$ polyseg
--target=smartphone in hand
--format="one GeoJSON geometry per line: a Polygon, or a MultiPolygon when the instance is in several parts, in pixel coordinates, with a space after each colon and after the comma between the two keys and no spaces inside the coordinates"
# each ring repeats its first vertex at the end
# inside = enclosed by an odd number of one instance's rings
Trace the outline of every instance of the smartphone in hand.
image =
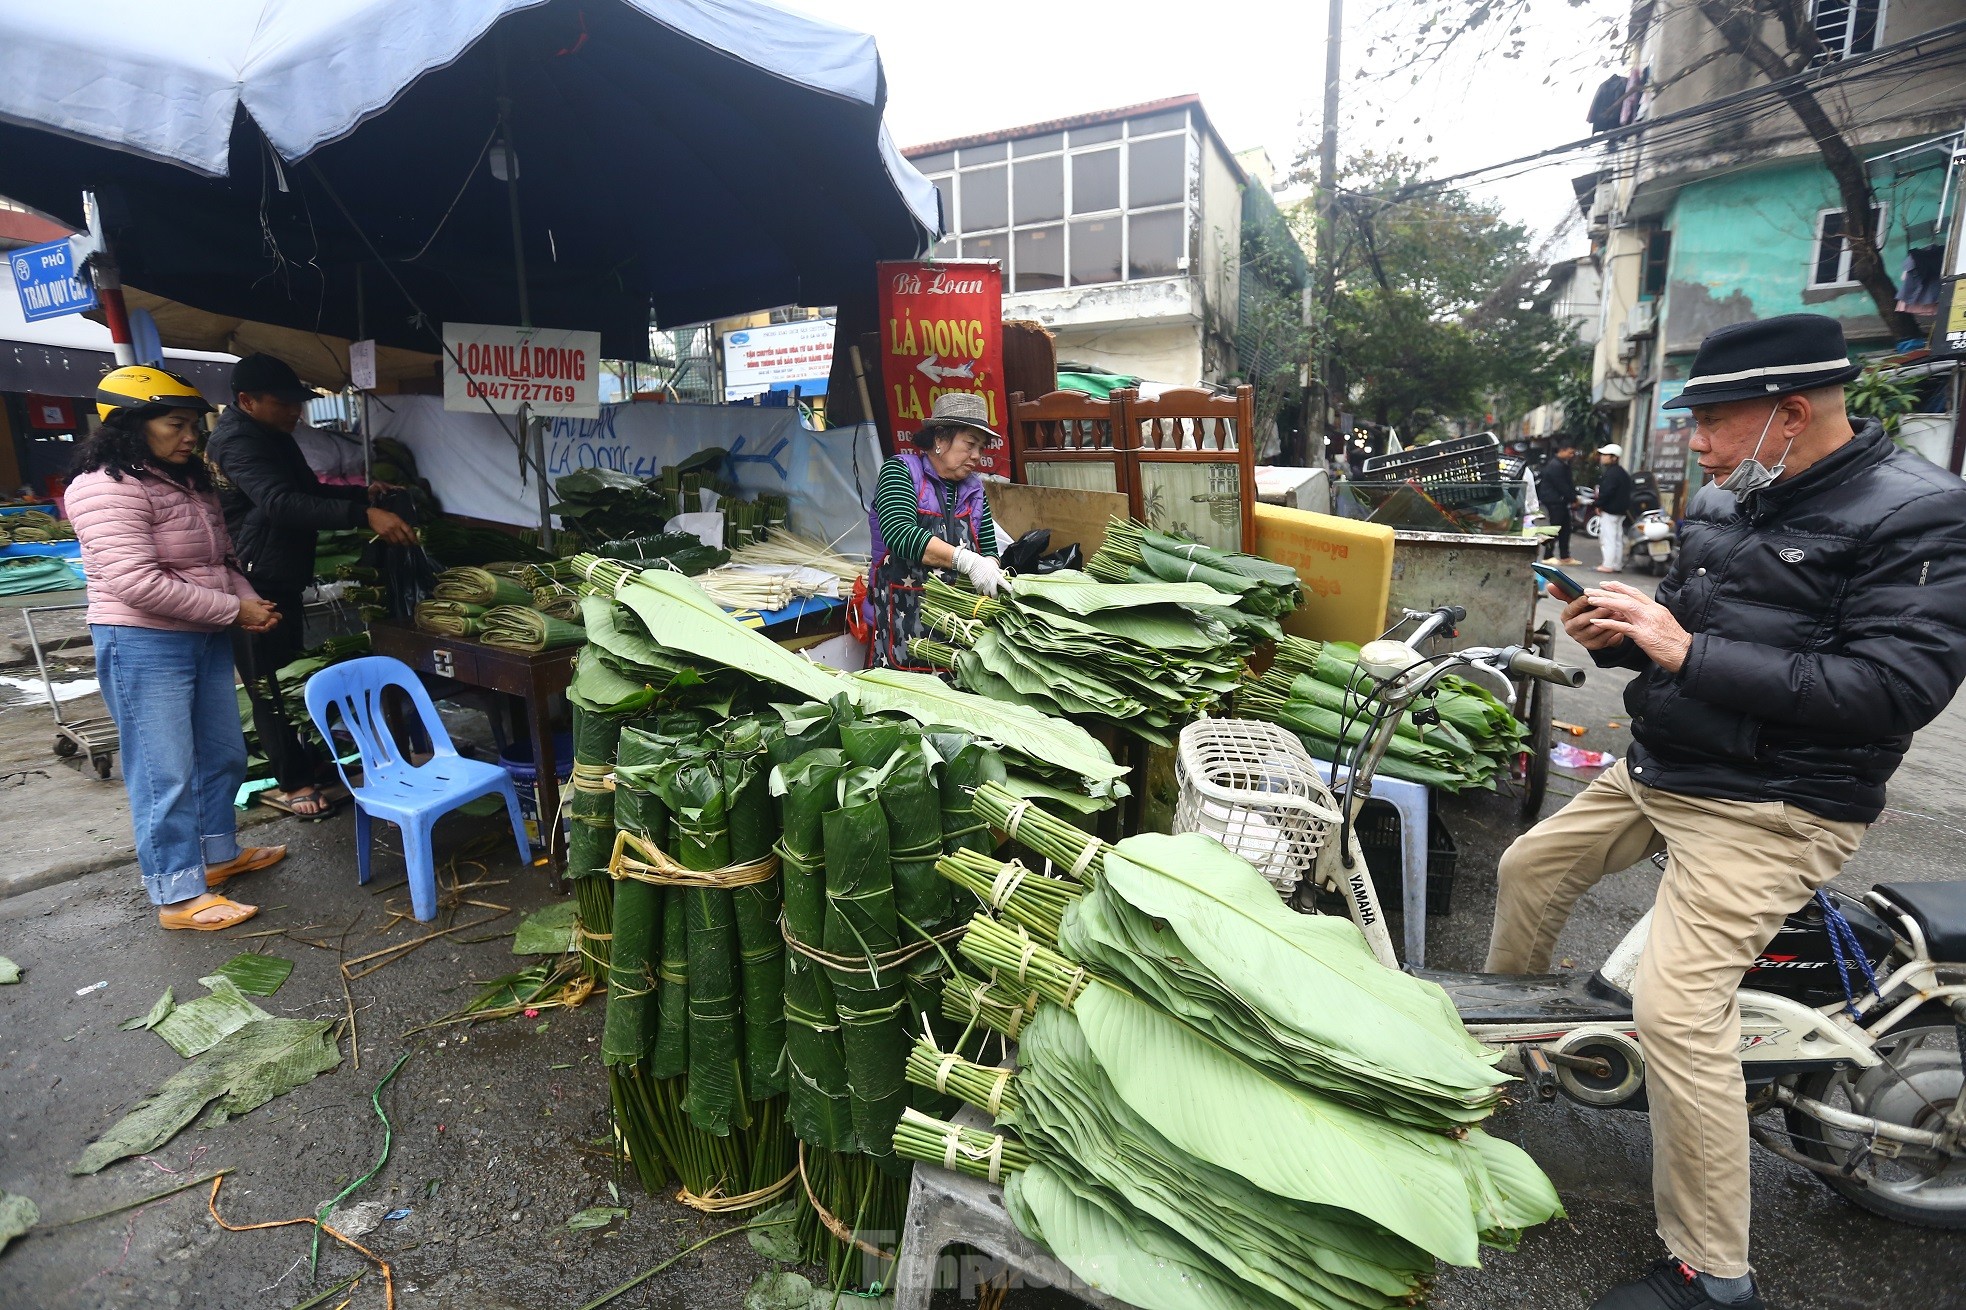
{"type": "Polygon", "coordinates": [[[1547,593],[1562,603],[1567,604],[1583,596],[1586,589],[1584,585],[1554,565],[1538,561],[1532,564],[1532,569],[1544,582],[1547,593]]]}

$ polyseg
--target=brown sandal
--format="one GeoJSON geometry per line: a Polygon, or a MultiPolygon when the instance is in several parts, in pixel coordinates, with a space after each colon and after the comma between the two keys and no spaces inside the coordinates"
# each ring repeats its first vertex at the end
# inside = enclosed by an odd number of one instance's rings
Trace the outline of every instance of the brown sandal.
{"type": "Polygon", "coordinates": [[[285,856],[287,849],[284,845],[277,846],[244,848],[233,859],[222,864],[207,866],[205,874],[208,890],[215,888],[231,877],[268,868],[282,860],[285,856]]]}
{"type": "Polygon", "coordinates": [[[259,912],[257,907],[234,902],[220,895],[208,893],[193,900],[159,908],[159,922],[162,928],[176,930],[217,931],[234,926],[251,918],[259,912]],[[195,916],[214,910],[228,911],[225,917],[216,921],[202,921],[195,916]]]}

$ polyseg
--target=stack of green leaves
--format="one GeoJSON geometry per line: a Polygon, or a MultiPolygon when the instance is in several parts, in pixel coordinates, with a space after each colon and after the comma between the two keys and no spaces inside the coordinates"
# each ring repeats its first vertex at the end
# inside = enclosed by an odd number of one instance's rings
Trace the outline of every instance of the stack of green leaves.
{"type": "Polygon", "coordinates": [[[999,600],[988,601],[931,577],[924,590],[921,613],[926,626],[966,649],[956,652],[955,665],[960,684],[971,691],[1047,714],[1121,727],[1156,744],[1170,745],[1182,725],[1212,710],[1237,684],[1247,643],[1220,615],[1232,611],[1239,596],[1196,582],[1102,582],[1082,573],[1065,571],[1014,579],[999,600]]]}
{"type": "Polygon", "coordinates": [[[533,545],[533,533],[517,535],[488,526],[468,523],[458,518],[441,517],[425,523],[418,531],[422,544],[431,557],[449,567],[482,566],[499,562],[548,560],[550,556],[533,545]]]}
{"type": "Polygon", "coordinates": [[[416,605],[413,617],[414,625],[419,631],[448,637],[473,637],[480,631],[486,607],[454,601],[438,600],[424,600],[416,605]]]}
{"type": "Polygon", "coordinates": [[[531,589],[516,580],[498,575],[479,567],[454,567],[439,573],[432,594],[436,600],[456,602],[489,608],[495,606],[530,606],[533,601],[531,589]]]}
{"type": "MultiPolygon", "coordinates": [[[[784,986],[778,877],[658,883],[630,874],[616,878],[609,1004],[602,1044],[622,1136],[645,1184],[654,1187],[670,1168],[696,1196],[732,1196],[772,1186],[788,1173],[790,1140],[783,1114],[784,986]]],[[[766,783],[771,741],[783,731],[777,716],[741,717],[712,728],[706,715],[671,712],[642,727],[623,727],[615,765],[615,821],[626,835],[629,853],[659,851],[683,869],[705,874],[764,863],[778,832],[766,783]]]]}
{"type": "Polygon", "coordinates": [[[488,609],[480,620],[479,639],[486,645],[533,653],[582,644],[587,638],[581,625],[552,617],[527,605],[497,605],[488,609]]]}
{"type": "MultiPolygon", "coordinates": [[[[1219,1305],[1389,1307],[1423,1297],[1435,1258],[1471,1266],[1481,1244],[1511,1247],[1525,1228],[1561,1213],[1553,1189],[1524,1153],[1473,1126],[1495,1107],[1498,1078],[1437,987],[1379,967],[1348,921],[1300,917],[1281,905],[1253,868],[1205,836],[1139,836],[1104,849],[1090,890],[1081,895],[993,877],[1000,920],[978,914],[959,950],[1003,985],[994,1004],[978,1004],[975,980],[951,981],[952,1007],[1019,1039],[1018,1072],[1006,1086],[998,1070],[968,1068],[939,1049],[913,1052],[910,1077],[984,1106],[1019,1134],[1032,1168],[1008,1181],[1006,1200],[1019,1227],[1087,1279],[1142,1306],[1219,1305]],[[1186,1270],[1181,1292],[1155,1283],[1154,1269],[1186,1270]],[[1055,944],[1041,931],[1063,901],[1055,944]],[[1033,1007],[1015,999],[1023,988],[1043,998],[1033,1007]]],[[[944,1162],[949,1148],[917,1125],[896,1146],[916,1158],[944,1162]]]]}
{"type": "Polygon", "coordinates": [[[1127,794],[1126,773],[1102,745],[1077,725],[1025,707],[952,688],[933,676],[893,670],[869,670],[846,677],[790,652],[734,620],[689,581],[670,572],[644,571],[590,554],[573,559],[575,569],[599,595],[585,597],[582,606],[590,643],[604,648],[623,676],[640,676],[635,670],[671,680],[717,680],[731,695],[761,683],[772,684],[779,699],[787,690],[801,700],[823,704],[842,694],[864,712],[900,714],[928,727],[962,731],[1001,750],[1013,788],[1087,812],[1108,808],[1127,794]]]}
{"type": "Polygon", "coordinates": [[[666,568],[692,577],[729,562],[730,552],[721,548],[707,546],[693,533],[666,532],[600,543],[593,548],[593,553],[604,558],[666,568]]]}
{"type": "MultiPolygon", "coordinates": [[[[1379,769],[1386,775],[1454,791],[1494,787],[1496,776],[1505,774],[1526,740],[1526,727],[1487,689],[1457,677],[1441,678],[1426,705],[1438,712],[1440,722],[1427,725],[1413,723],[1410,710],[1401,719],[1379,769]]],[[[1339,642],[1317,643],[1287,637],[1278,643],[1274,665],[1260,678],[1247,681],[1237,694],[1237,713],[1276,722],[1296,732],[1314,756],[1328,761],[1345,755],[1370,732],[1368,684],[1357,668],[1358,648],[1339,642]]]]}
{"type": "Polygon", "coordinates": [[[941,952],[922,946],[967,911],[935,869],[946,848],[960,850],[983,835],[967,802],[987,754],[964,733],[925,733],[915,725],[891,719],[860,719],[843,696],[824,708],[789,712],[773,786],[780,797],[786,933],[792,944],[785,989],[791,1120],[799,1137],[817,1147],[885,1156],[905,1097],[901,1073],[911,1032],[936,1008],[946,967],[941,952]]]}
{"type": "Polygon", "coordinates": [[[608,871],[616,830],[617,797],[606,784],[628,715],[575,700],[572,706],[574,767],[568,802],[570,817],[567,839],[566,877],[573,885],[577,908],[577,940],[583,972],[598,982],[606,980],[610,959],[614,894],[608,871]]]}
{"type": "Polygon", "coordinates": [[[1110,520],[1100,549],[1087,562],[1086,571],[1100,580],[1110,582],[1200,582],[1237,596],[1236,609],[1277,620],[1293,611],[1301,602],[1301,583],[1294,568],[1260,556],[1211,548],[1183,535],[1162,533],[1135,520],[1110,520]]]}
{"type": "Polygon", "coordinates": [[[584,468],[557,478],[553,487],[559,501],[550,507],[564,525],[586,542],[594,543],[659,533],[669,515],[674,512],[662,494],[643,480],[610,469],[584,468]]]}

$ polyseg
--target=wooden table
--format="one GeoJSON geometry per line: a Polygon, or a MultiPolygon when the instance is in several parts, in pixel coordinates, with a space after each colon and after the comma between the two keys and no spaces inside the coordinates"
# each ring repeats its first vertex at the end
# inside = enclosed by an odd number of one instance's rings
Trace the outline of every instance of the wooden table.
{"type": "MultiPolygon", "coordinates": [[[[523,724],[531,742],[536,773],[541,842],[550,845],[549,826],[560,805],[556,755],[551,724],[555,700],[563,700],[572,677],[576,646],[532,653],[494,647],[466,638],[433,635],[394,620],[378,620],[369,627],[374,654],[396,657],[420,674],[459,686],[501,693],[517,699],[523,707],[523,724]]],[[[443,696],[447,688],[441,685],[432,688],[433,697],[443,696]]]]}

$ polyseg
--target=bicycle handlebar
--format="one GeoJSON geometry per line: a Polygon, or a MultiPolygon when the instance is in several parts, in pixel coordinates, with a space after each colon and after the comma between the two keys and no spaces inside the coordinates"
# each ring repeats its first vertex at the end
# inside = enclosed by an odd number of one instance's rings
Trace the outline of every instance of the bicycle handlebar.
{"type": "Polygon", "coordinates": [[[1582,686],[1586,676],[1584,671],[1546,658],[1527,650],[1518,650],[1508,661],[1508,668],[1511,673],[1526,676],[1556,685],[1574,688],[1582,686]]]}

